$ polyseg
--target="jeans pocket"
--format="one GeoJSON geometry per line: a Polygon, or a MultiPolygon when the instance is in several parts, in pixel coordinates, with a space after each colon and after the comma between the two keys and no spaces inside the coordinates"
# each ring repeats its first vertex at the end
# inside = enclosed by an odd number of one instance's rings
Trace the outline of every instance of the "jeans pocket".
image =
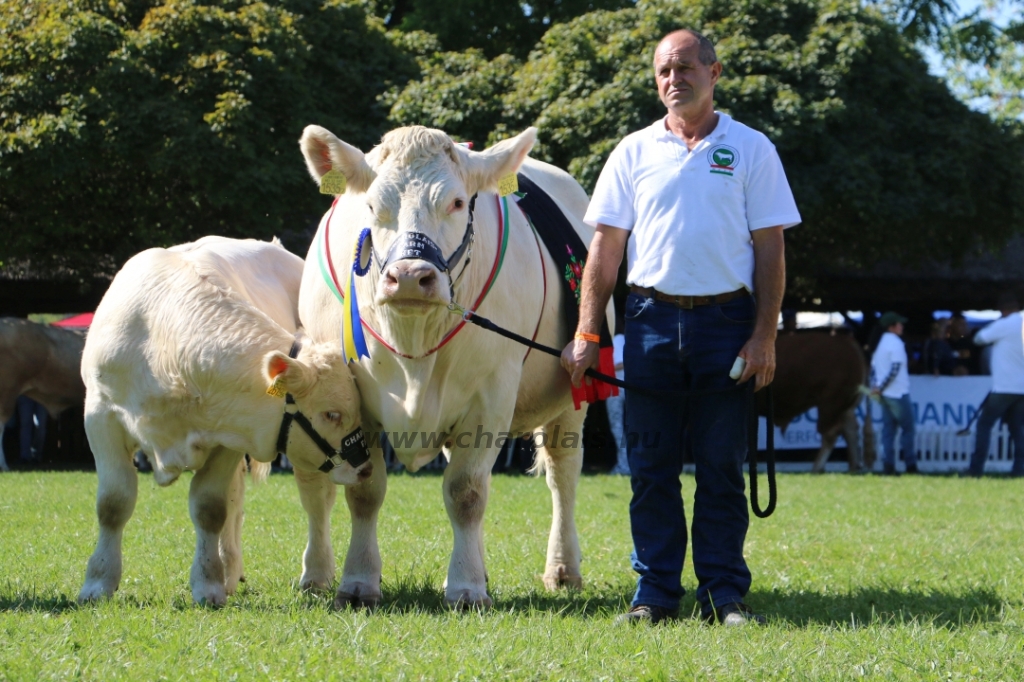
{"type": "Polygon", "coordinates": [[[737,324],[751,324],[755,321],[756,313],[756,305],[752,296],[744,296],[717,306],[718,316],[725,321],[737,324]]]}
{"type": "Polygon", "coordinates": [[[639,318],[650,306],[654,299],[642,297],[634,293],[630,293],[627,297],[624,308],[624,318],[628,320],[633,320],[639,318]]]}

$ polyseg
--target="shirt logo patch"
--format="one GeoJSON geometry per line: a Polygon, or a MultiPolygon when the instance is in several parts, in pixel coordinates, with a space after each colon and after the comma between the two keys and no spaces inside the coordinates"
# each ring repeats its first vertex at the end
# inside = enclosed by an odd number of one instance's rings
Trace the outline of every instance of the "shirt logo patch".
{"type": "Polygon", "coordinates": [[[710,172],[713,173],[732,176],[735,169],[738,164],[739,158],[737,150],[731,147],[724,145],[719,145],[710,149],[707,156],[710,167],[710,172]]]}

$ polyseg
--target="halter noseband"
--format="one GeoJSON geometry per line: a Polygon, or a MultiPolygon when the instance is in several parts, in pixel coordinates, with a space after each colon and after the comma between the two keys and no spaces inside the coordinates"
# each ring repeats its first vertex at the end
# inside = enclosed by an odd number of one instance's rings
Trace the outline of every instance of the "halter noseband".
{"type": "Polygon", "coordinates": [[[474,209],[477,195],[475,193],[469,201],[467,226],[462,241],[449,258],[445,258],[440,247],[425,233],[414,231],[402,232],[395,238],[383,259],[374,250],[373,255],[378,264],[381,275],[388,265],[401,260],[414,259],[427,261],[449,277],[451,300],[454,300],[454,287],[456,282],[463,274],[470,261],[468,256],[462,269],[457,277],[452,277],[451,272],[461,259],[471,248],[475,233],[474,226],[474,209]]]}
{"type": "MultiPolygon", "coordinates": [[[[291,425],[294,421],[310,438],[327,458],[318,469],[325,473],[347,461],[353,468],[357,468],[370,459],[362,429],[358,427],[342,439],[341,447],[336,449],[322,436],[317,432],[307,417],[300,410],[289,411],[289,406],[297,406],[292,395],[288,392],[285,397],[286,405],[278,435],[276,449],[279,454],[287,455],[287,445],[291,425]]],[[[301,347],[300,342],[296,337],[289,352],[289,357],[295,359],[301,347]]]]}

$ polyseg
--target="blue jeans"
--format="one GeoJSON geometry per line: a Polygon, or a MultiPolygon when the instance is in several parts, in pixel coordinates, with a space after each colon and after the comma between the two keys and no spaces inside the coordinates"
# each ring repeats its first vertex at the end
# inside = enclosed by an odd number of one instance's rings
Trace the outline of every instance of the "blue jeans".
{"type": "Polygon", "coordinates": [[[975,447],[968,470],[973,475],[982,475],[989,450],[992,429],[997,420],[1001,419],[1007,424],[1015,450],[1012,471],[1012,475],[1024,475],[1024,423],[1024,394],[990,393],[978,418],[975,447]]]}
{"type": "MultiPolygon", "coordinates": [[[[698,580],[697,599],[705,616],[726,604],[743,601],[752,580],[742,552],[749,521],[742,466],[747,454],[748,389],[744,388],[687,399],[645,395],[637,391],[626,391],[625,422],[632,491],[630,518],[634,549],[631,562],[639,577],[633,603],[676,609],[682,596],[681,575],[688,538],[679,478],[687,443],[692,450],[696,471],[692,526],[694,571],[698,580]]],[[[626,323],[624,357],[626,382],[665,392],[735,387],[728,374],[738,353],[752,334],[755,311],[754,299],[745,296],[718,306],[703,306],[684,311],[670,304],[630,294],[625,305],[626,323]]]]}
{"type": "Polygon", "coordinates": [[[44,449],[47,420],[47,410],[43,405],[22,395],[17,398],[16,405],[19,418],[20,457],[22,461],[30,461],[42,459],[44,449]]]}
{"type": "Polygon", "coordinates": [[[625,391],[620,388],[618,396],[610,396],[605,400],[610,429],[615,442],[617,453],[616,463],[610,472],[614,474],[629,474],[625,434],[623,430],[623,417],[625,397],[625,391]]]}
{"type": "Polygon", "coordinates": [[[907,467],[916,466],[916,453],[914,441],[915,435],[915,425],[912,401],[908,393],[899,398],[882,397],[883,435],[882,433],[883,463],[886,467],[895,468],[896,456],[895,443],[897,426],[901,429],[900,444],[907,467]]]}

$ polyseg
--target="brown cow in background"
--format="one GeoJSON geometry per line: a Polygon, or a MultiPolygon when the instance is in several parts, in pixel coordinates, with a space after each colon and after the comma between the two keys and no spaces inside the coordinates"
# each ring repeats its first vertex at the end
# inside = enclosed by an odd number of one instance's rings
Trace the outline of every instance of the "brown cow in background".
{"type": "MultiPolygon", "coordinates": [[[[864,421],[864,457],[861,452],[856,409],[862,397],[861,388],[866,380],[866,364],[863,352],[850,334],[832,332],[779,333],[776,343],[777,365],[773,384],[774,424],[784,430],[791,421],[814,406],[818,409],[817,429],[823,441],[811,470],[816,473],[822,472],[840,434],[847,440],[849,470],[854,473],[870,469],[875,459],[874,432],[870,417],[864,421]]],[[[767,408],[762,394],[759,406],[762,414],[766,414],[767,408]]]]}
{"type": "Polygon", "coordinates": [[[81,357],[85,339],[82,334],[17,318],[0,318],[0,470],[8,470],[2,447],[3,427],[14,413],[17,396],[24,395],[42,404],[53,417],[67,408],[84,403],[85,389],[80,374],[81,357]]]}

